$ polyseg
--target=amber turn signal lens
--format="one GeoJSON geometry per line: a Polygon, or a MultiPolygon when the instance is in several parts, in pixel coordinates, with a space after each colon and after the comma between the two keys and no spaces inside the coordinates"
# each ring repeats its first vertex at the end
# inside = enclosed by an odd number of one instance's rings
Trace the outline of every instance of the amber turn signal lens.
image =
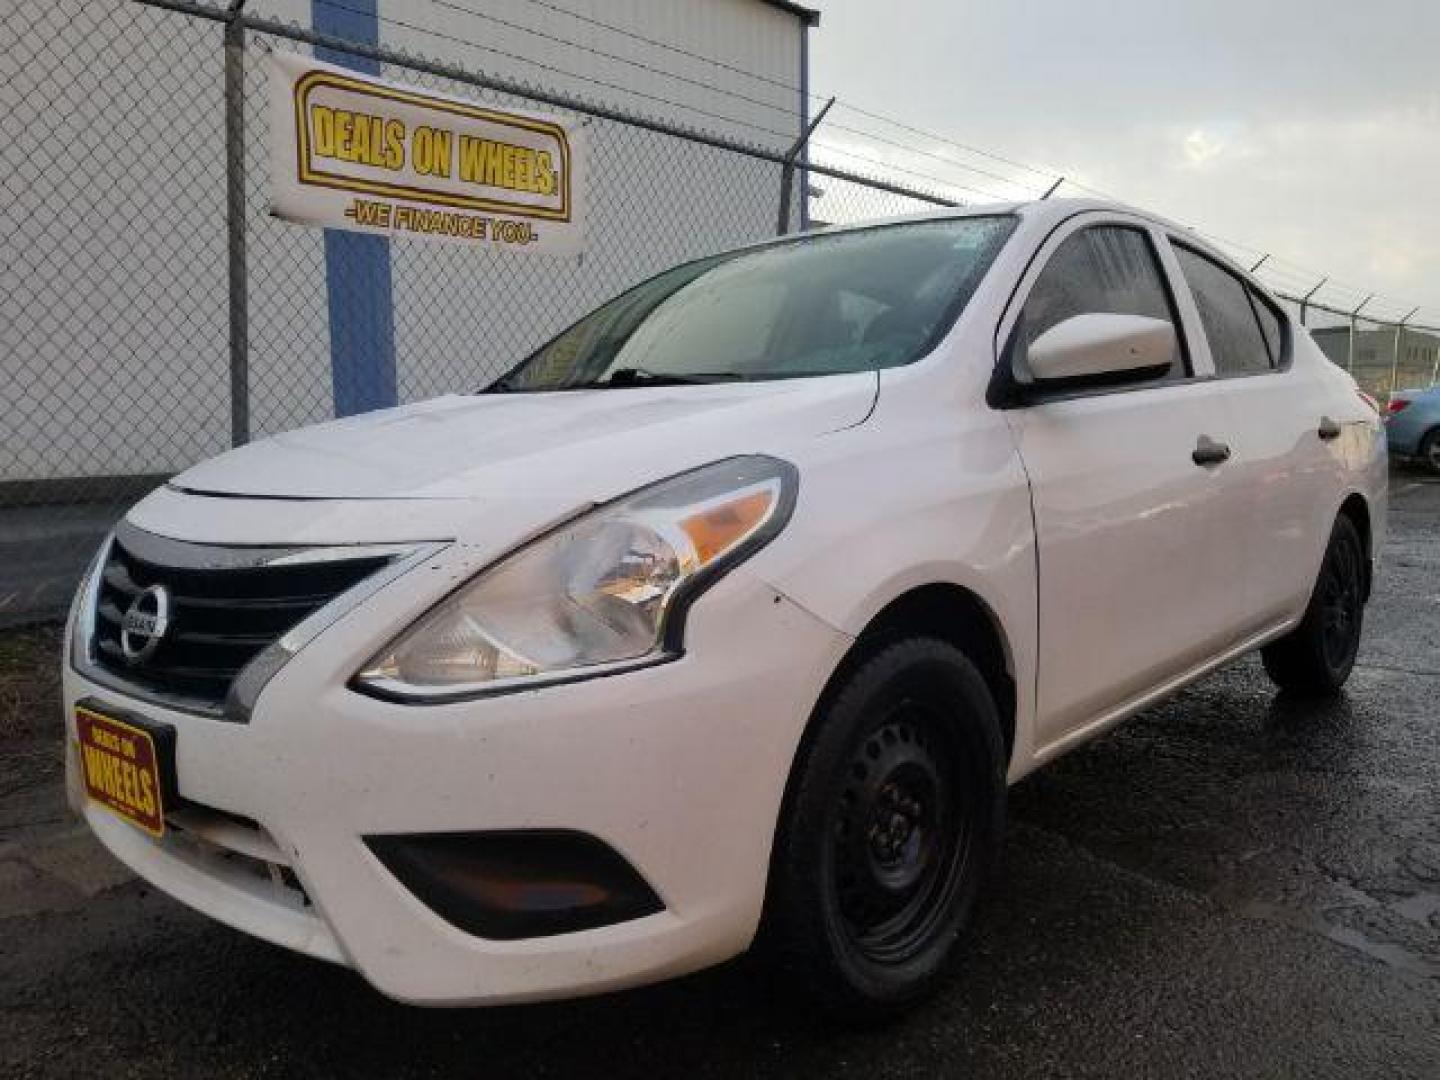
{"type": "Polygon", "coordinates": [[[732,500],[713,506],[681,520],[679,524],[692,543],[701,565],[707,565],[733,548],[763,524],[775,507],[778,496],[778,485],[743,494],[732,500]]]}

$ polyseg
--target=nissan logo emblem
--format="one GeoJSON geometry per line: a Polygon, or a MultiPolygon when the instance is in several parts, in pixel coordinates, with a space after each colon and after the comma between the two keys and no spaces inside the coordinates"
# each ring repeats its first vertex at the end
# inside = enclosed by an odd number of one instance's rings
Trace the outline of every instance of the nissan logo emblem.
{"type": "Polygon", "coordinates": [[[156,652],[168,629],[170,617],[170,594],[163,585],[155,584],[144,589],[134,600],[124,614],[121,622],[120,643],[125,660],[132,665],[137,665],[147,660],[156,652]]]}

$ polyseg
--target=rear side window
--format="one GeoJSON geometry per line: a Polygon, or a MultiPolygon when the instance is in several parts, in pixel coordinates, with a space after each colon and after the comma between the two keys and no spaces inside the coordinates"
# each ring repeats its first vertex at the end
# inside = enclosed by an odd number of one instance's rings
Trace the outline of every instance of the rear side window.
{"type": "Polygon", "coordinates": [[[1252,287],[1248,291],[1267,346],[1272,367],[1277,368],[1282,366],[1284,355],[1284,343],[1281,317],[1272,304],[1252,287]]]}
{"type": "MultiPolygon", "coordinates": [[[[1091,313],[1132,314],[1163,320],[1174,326],[1176,321],[1157,255],[1147,233],[1134,227],[1105,225],[1087,228],[1068,237],[1056,250],[1037,279],[1024,307],[1012,343],[1025,349],[1046,330],[1073,316],[1091,313]]],[[[1171,366],[1171,377],[1184,377],[1185,369],[1178,347],[1171,366]]]]}
{"type": "MultiPolygon", "coordinates": [[[[1209,345],[1217,376],[1227,376],[1266,372],[1276,366],[1248,287],[1240,278],[1210,259],[1178,244],[1175,251],[1181,269],[1194,297],[1209,345]]],[[[1275,329],[1278,350],[1279,327],[1275,329]]]]}

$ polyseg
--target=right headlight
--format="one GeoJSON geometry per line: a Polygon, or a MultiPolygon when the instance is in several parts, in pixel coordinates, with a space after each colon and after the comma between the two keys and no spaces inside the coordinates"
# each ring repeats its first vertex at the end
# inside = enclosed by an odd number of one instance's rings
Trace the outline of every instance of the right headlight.
{"type": "Polygon", "coordinates": [[[70,666],[78,671],[87,670],[99,582],[114,539],[114,530],[105,536],[80,580],[70,607],[67,619],[67,632],[70,666]]]}
{"type": "Polygon", "coordinates": [[[689,601],[723,572],[764,545],[783,528],[793,508],[798,484],[794,466],[768,456],[729,458],[661,482],[584,515],[526,545],[473,578],[387,645],[354,676],[355,686],[384,697],[413,701],[443,701],[639,666],[678,653],[680,624],[689,601]]]}

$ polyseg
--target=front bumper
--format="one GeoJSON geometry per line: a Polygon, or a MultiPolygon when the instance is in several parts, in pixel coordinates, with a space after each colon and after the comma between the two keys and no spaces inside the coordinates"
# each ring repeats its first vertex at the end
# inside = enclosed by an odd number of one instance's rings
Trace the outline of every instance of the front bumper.
{"type": "Polygon", "coordinates": [[[730,958],[749,945],[761,913],[772,837],[794,750],[819,693],[850,641],[741,568],[719,581],[689,615],[686,655],[672,662],[619,675],[453,704],[418,706],[383,702],[345,688],[351,673],[418,609],[416,592],[444,593],[450,575],[399,579],[330,627],[281,670],[261,694],[249,724],[227,723],[129,699],[66,670],[69,795],[104,845],[141,877],[222,922],[290,948],[352,966],[388,996],[419,1004],[500,1003],[593,993],[673,976],[730,958]],[[631,921],[543,938],[500,941],[469,935],[430,910],[381,865],[363,836],[519,829],[577,830],[594,836],[618,852],[660,896],[664,910],[631,921]],[[87,697],[174,726],[179,794],[200,807],[174,815],[167,836],[157,841],[83,799],[74,740],[74,703],[87,697]]]}

